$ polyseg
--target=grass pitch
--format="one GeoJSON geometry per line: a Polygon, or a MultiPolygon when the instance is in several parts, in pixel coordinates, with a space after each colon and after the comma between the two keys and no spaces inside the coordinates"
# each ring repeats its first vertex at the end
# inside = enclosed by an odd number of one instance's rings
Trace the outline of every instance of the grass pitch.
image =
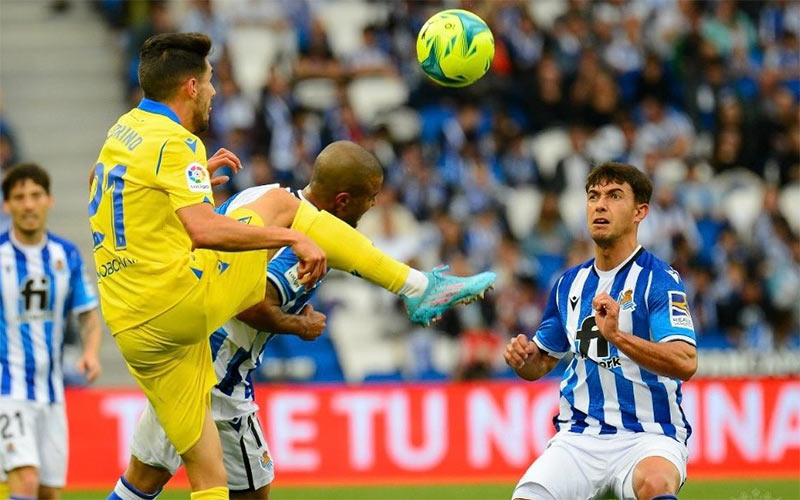
{"type": "MultiPolygon", "coordinates": [[[[491,483],[468,485],[436,485],[348,487],[308,487],[302,488],[277,486],[270,496],[271,500],[510,500],[514,484],[506,483],[491,483]]],[[[679,494],[680,500],[800,500],[800,478],[796,480],[740,480],[688,481],[679,494]]],[[[63,494],[63,500],[106,500],[109,491],[68,491],[63,494]]],[[[188,492],[183,490],[168,490],[159,496],[159,500],[185,500],[189,498],[188,492]]]]}

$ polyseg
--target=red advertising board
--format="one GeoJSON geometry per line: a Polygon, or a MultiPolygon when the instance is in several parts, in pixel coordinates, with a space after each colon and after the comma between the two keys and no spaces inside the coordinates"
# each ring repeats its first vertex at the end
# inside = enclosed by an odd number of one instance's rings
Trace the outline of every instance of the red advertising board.
{"type": "MultiPolygon", "coordinates": [[[[343,386],[259,386],[256,391],[261,416],[280,484],[362,484],[373,483],[515,481],[542,451],[553,432],[552,419],[557,407],[558,389],[555,382],[524,383],[511,381],[458,384],[343,386]]],[[[796,379],[728,380],[696,380],[684,385],[683,407],[694,430],[690,442],[689,477],[796,477],[800,468],[800,381],[796,379]]],[[[67,395],[70,441],[69,487],[111,487],[125,467],[133,428],[146,400],[136,390],[70,390],[67,395]]],[[[172,481],[185,485],[185,476],[181,473],[172,481]]]]}

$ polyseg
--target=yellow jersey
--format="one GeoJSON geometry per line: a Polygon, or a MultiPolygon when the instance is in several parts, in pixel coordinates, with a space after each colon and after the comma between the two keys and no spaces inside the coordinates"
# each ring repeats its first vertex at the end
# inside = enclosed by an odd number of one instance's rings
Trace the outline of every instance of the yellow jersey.
{"type": "Polygon", "coordinates": [[[206,166],[206,150],[201,140],[182,126],[174,112],[164,104],[144,98],[139,106],[122,116],[110,129],[96,164],[90,190],[89,218],[93,239],[96,271],[103,315],[113,334],[144,323],[175,305],[199,283],[197,272],[192,270],[192,243],[176,212],[180,208],[204,202],[213,204],[210,179],[206,166]]]}

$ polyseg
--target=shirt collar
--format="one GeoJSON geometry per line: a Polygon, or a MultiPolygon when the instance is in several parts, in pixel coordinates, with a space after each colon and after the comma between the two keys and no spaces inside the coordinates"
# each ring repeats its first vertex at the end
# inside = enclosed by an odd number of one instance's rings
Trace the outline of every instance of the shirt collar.
{"type": "Polygon", "coordinates": [[[173,110],[166,105],[160,102],[146,98],[143,98],[138,105],[138,109],[155,114],[160,114],[169,118],[179,125],[182,125],[178,117],[173,110]]]}
{"type": "Polygon", "coordinates": [[[42,239],[39,243],[31,245],[20,242],[16,236],[13,227],[9,227],[9,237],[11,241],[14,246],[21,250],[41,250],[47,245],[49,238],[49,234],[45,231],[42,239]]]}

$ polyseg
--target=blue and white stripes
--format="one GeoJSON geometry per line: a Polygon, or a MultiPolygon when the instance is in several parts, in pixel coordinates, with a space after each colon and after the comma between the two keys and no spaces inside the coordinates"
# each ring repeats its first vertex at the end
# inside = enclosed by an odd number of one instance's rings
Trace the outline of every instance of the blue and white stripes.
{"type": "Polygon", "coordinates": [[[80,313],[97,307],[96,295],[87,281],[78,251],[71,243],[48,233],[41,244],[33,246],[22,245],[7,231],[0,236],[0,397],[50,403],[63,401],[62,346],[66,316],[70,312],[80,313]]]}
{"type": "Polygon", "coordinates": [[[607,292],[621,304],[619,329],[654,342],[683,341],[694,344],[695,338],[691,323],[680,316],[688,313],[682,283],[674,270],[644,250],[640,248],[613,271],[599,271],[591,260],[566,272],[556,284],[542,322],[534,340],[542,349],[559,358],[570,351],[574,356],[562,378],[559,415],[553,419],[558,430],[591,434],[613,434],[619,432],[649,432],[667,435],[684,443],[692,431],[680,407],[680,381],[652,373],[638,365],[598,334],[591,303],[597,293],[607,292]]]}

